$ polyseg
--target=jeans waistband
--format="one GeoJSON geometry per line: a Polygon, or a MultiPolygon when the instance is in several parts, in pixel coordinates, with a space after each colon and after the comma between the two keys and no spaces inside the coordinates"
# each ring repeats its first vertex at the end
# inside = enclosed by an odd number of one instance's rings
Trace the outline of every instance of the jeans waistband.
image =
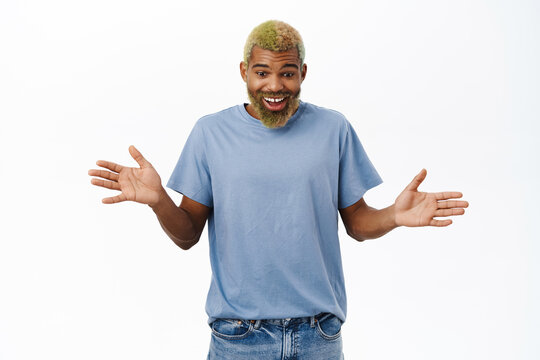
{"type": "Polygon", "coordinates": [[[254,323],[254,328],[257,329],[259,328],[262,322],[266,323],[285,327],[289,325],[295,324],[310,323],[310,327],[314,327],[316,322],[323,318],[323,317],[327,317],[331,313],[319,313],[319,314],[312,316],[292,318],[278,319],[249,320],[253,325],[254,323]]]}

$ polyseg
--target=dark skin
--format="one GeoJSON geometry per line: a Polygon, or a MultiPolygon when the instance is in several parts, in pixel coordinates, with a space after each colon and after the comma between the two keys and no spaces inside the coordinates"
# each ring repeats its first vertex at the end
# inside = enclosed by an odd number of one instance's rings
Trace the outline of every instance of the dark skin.
{"type": "Polygon", "coordinates": [[[119,195],[102,199],[103,204],[113,204],[125,201],[132,201],[149,205],[155,213],[163,229],[176,245],[186,251],[198,242],[203,230],[211,208],[197,202],[184,195],[180,205],[176,206],[161,184],[161,178],[154,168],[134,146],[130,146],[129,151],[134,160],[138,163],[139,168],[121,166],[112,162],[100,160],[97,165],[108,170],[99,170],[95,169],[88,171],[89,175],[97,177],[90,181],[94,185],[120,191],[119,195]]]}
{"type": "Polygon", "coordinates": [[[246,107],[249,114],[259,120],[265,125],[269,127],[283,127],[298,108],[298,102],[294,100],[298,95],[300,91],[301,85],[307,74],[307,65],[301,63],[296,49],[280,52],[274,52],[255,46],[252,50],[249,65],[242,61],[240,64],[240,73],[247,86],[248,92],[253,95],[262,94],[269,94],[261,99],[250,97],[251,103],[246,107]],[[271,98],[274,100],[282,100],[279,102],[269,103],[265,98],[271,98]],[[267,114],[268,119],[263,119],[261,112],[258,108],[267,114]],[[276,109],[279,105],[284,110],[276,109]]]}
{"type": "MultiPolygon", "coordinates": [[[[96,164],[104,169],[91,169],[88,174],[95,177],[90,181],[94,185],[120,191],[119,195],[105,198],[101,201],[107,205],[125,201],[132,201],[150,205],[165,232],[180,248],[187,250],[198,243],[211,209],[185,196],[177,207],[163,187],[158,173],[133,145],[128,151],[140,167],[126,167],[107,161],[100,160],[96,164]]],[[[419,192],[418,187],[426,177],[427,171],[423,169],[402,192],[391,206],[378,210],[367,205],[363,198],[350,206],[339,210],[342,219],[349,236],[359,241],[377,238],[400,226],[416,227],[423,226],[432,226],[443,227],[451,224],[452,220],[435,218],[463,215],[469,202],[457,200],[462,197],[462,193],[452,191],[433,193],[419,192]]],[[[249,90],[255,92],[297,94],[306,75],[307,65],[301,65],[296,49],[283,52],[275,52],[258,48],[254,48],[248,65],[241,61],[240,68],[241,75],[249,90]]],[[[268,101],[262,98],[260,105],[271,111],[284,105],[278,105],[278,101],[268,101]]],[[[249,104],[246,109],[252,116],[260,120],[253,104],[249,104]]],[[[271,100],[290,101],[288,95],[278,97],[273,95],[271,100]]],[[[278,125],[284,126],[289,118],[284,118],[278,125]]]]}
{"type": "Polygon", "coordinates": [[[427,226],[443,227],[452,224],[452,219],[434,219],[441,217],[446,217],[464,214],[464,209],[469,205],[467,201],[452,200],[462,198],[462,193],[453,191],[430,193],[418,191],[418,187],[424,180],[427,174],[427,170],[423,169],[401,193],[396,199],[394,204],[386,208],[378,210],[367,205],[363,198],[350,206],[339,210],[348,234],[358,241],[377,238],[400,226],[414,227],[427,226]]]}

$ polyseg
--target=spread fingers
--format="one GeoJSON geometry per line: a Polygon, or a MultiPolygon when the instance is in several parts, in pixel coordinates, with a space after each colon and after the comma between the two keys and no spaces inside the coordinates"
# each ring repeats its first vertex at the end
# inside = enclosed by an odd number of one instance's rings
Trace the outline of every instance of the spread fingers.
{"type": "Polygon", "coordinates": [[[450,201],[438,201],[437,204],[437,208],[440,209],[462,208],[467,208],[469,204],[467,201],[459,201],[454,200],[450,201]]]}
{"type": "Polygon", "coordinates": [[[463,215],[465,212],[465,210],[461,208],[456,208],[458,209],[440,209],[435,211],[435,217],[441,217],[459,215],[463,215]]]}
{"type": "Polygon", "coordinates": [[[88,171],[88,175],[93,176],[95,176],[114,181],[118,181],[119,177],[120,176],[116,173],[110,172],[111,171],[93,169],[88,171]]]}
{"type": "Polygon", "coordinates": [[[94,185],[110,189],[117,190],[121,191],[120,184],[119,186],[118,182],[112,181],[108,181],[100,179],[93,178],[92,180],[91,178],[91,183],[94,185]]]}
{"type": "Polygon", "coordinates": [[[98,166],[103,167],[110,170],[115,172],[118,173],[123,169],[123,166],[120,165],[112,162],[102,160],[98,160],[96,163],[98,166]]]}

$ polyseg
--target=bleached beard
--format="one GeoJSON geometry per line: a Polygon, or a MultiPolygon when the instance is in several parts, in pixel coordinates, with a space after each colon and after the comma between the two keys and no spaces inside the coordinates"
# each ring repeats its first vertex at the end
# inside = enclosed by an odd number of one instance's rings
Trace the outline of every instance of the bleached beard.
{"type": "Polygon", "coordinates": [[[288,121],[294,114],[299,107],[300,99],[300,90],[295,94],[288,92],[278,92],[274,93],[266,92],[260,92],[252,93],[248,88],[248,96],[252,106],[256,114],[264,126],[268,128],[277,128],[285,126],[288,121]],[[281,97],[287,97],[287,103],[284,109],[277,111],[272,111],[266,108],[263,102],[263,97],[272,97],[276,98],[281,97]]]}

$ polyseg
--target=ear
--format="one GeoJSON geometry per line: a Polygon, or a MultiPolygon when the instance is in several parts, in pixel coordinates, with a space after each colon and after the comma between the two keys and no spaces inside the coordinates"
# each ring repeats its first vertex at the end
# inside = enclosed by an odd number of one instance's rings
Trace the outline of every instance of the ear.
{"type": "Polygon", "coordinates": [[[304,63],[302,67],[301,78],[302,82],[303,82],[306,76],[307,72],[307,65],[305,64],[304,63]]]}
{"type": "Polygon", "coordinates": [[[241,61],[240,64],[240,73],[242,78],[244,82],[247,82],[247,64],[243,61],[241,61]]]}

